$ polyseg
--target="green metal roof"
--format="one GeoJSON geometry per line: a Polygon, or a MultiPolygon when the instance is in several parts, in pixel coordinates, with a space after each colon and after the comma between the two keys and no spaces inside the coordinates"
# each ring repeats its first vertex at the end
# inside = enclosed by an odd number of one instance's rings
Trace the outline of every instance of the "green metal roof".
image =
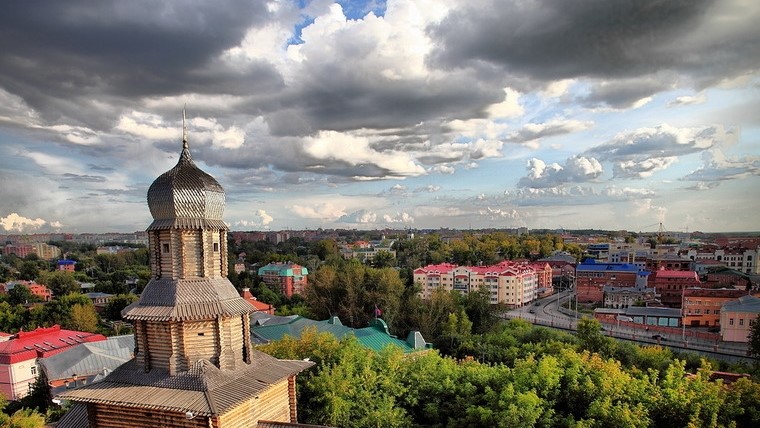
{"type": "MultiPolygon", "coordinates": [[[[290,263],[270,263],[265,266],[261,267],[258,271],[258,275],[264,275],[268,272],[274,272],[280,276],[294,276],[293,269],[294,264],[290,263]]],[[[303,276],[308,275],[308,269],[305,267],[301,267],[301,274],[298,276],[303,276]]]]}
{"type": "Polygon", "coordinates": [[[390,335],[387,331],[387,326],[382,319],[373,320],[369,327],[358,329],[353,329],[342,325],[336,316],[332,320],[318,321],[298,316],[288,323],[269,325],[251,326],[252,334],[270,341],[280,340],[288,335],[298,339],[305,328],[315,327],[318,333],[329,332],[339,339],[348,334],[353,334],[361,345],[374,351],[380,351],[390,344],[401,348],[405,354],[416,350],[406,342],[390,335]]]}

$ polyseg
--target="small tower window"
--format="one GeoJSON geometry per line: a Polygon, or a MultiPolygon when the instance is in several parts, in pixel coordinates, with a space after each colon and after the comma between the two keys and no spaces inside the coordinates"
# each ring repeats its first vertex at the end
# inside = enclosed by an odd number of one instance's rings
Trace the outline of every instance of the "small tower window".
{"type": "Polygon", "coordinates": [[[213,250],[214,252],[218,252],[219,250],[219,243],[215,242],[213,244],[213,250]]]}
{"type": "Polygon", "coordinates": [[[162,242],[161,245],[161,250],[162,254],[168,254],[170,251],[170,247],[168,242],[162,242]]]}

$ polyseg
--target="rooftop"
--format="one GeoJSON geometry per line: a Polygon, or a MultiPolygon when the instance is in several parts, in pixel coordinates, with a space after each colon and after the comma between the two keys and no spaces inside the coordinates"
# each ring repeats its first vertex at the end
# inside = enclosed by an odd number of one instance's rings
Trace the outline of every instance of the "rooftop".
{"type": "Polygon", "coordinates": [[[48,357],[83,343],[101,341],[107,338],[100,334],[61,329],[59,325],[46,328],[40,328],[27,332],[22,331],[13,336],[8,340],[0,343],[0,364],[10,364],[31,359],[48,357]]]}

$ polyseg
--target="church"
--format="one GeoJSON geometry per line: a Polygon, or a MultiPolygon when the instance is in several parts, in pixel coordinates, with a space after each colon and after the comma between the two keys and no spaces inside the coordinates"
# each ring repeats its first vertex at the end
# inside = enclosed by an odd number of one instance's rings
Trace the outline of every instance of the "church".
{"type": "Polygon", "coordinates": [[[227,227],[222,219],[225,203],[225,191],[214,178],[197,167],[192,159],[185,130],[182,150],[177,165],[157,178],[149,188],[147,198],[153,221],[148,228],[152,277],[138,301],[124,309],[122,316],[134,325],[135,357],[109,374],[104,380],[67,392],[58,398],[72,402],[72,410],[58,423],[57,428],[107,427],[122,428],[166,427],[171,428],[205,427],[210,428],[307,426],[297,424],[296,375],[314,364],[308,361],[276,359],[251,347],[250,314],[255,309],[241,297],[228,279],[227,227]]]}

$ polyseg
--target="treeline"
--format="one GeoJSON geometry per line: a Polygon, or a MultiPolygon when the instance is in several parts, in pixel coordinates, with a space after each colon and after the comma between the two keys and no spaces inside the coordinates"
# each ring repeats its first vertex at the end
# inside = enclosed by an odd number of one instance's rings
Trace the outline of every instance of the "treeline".
{"type": "Polygon", "coordinates": [[[601,333],[593,321],[588,321],[589,337],[576,337],[543,328],[532,327],[524,321],[513,320],[478,338],[477,342],[488,343],[494,353],[453,358],[433,350],[406,356],[392,346],[379,353],[367,352],[352,336],[339,341],[327,333],[306,332],[299,340],[287,338],[259,349],[277,357],[293,359],[311,358],[317,366],[298,377],[299,420],[308,423],[345,427],[456,427],[467,426],[518,427],[760,427],[760,385],[744,378],[729,386],[710,380],[711,364],[705,361],[692,374],[684,361],[677,360],[660,347],[631,348],[633,358],[624,363],[590,351],[601,333]],[[497,350],[500,362],[487,362],[495,358],[497,350]]]}

